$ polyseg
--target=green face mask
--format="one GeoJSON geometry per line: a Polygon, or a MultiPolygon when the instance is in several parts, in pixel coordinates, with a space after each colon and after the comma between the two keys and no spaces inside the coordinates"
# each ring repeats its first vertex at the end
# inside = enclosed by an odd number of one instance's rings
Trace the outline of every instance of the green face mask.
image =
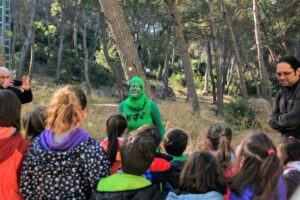
{"type": "Polygon", "coordinates": [[[137,83],[132,83],[129,88],[129,92],[130,96],[134,98],[138,98],[141,94],[142,93],[142,89],[140,85],[137,83]]]}

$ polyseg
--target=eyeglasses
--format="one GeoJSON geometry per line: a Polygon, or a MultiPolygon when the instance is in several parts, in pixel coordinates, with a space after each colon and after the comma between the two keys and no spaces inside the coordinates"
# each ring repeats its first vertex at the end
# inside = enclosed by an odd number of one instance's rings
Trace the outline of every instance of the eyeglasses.
{"type": "Polygon", "coordinates": [[[10,76],[0,76],[1,79],[6,79],[10,78],[10,76]]]}
{"type": "Polygon", "coordinates": [[[281,77],[282,76],[286,77],[293,73],[295,71],[290,71],[292,72],[277,72],[276,75],[277,77],[281,77]]]}
{"type": "Polygon", "coordinates": [[[141,89],[141,86],[139,85],[130,85],[130,89],[141,89]]]}

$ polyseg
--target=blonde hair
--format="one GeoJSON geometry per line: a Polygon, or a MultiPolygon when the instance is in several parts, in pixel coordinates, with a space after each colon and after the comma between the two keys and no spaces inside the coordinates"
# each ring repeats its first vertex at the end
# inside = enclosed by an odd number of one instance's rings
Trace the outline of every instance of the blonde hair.
{"type": "Polygon", "coordinates": [[[82,89],[74,86],[68,85],[58,90],[54,95],[51,100],[50,104],[47,109],[47,113],[48,117],[46,123],[46,128],[51,129],[55,133],[59,134],[60,133],[64,133],[74,128],[80,124],[84,120],[85,109],[87,105],[87,101],[86,96],[82,89]]]}

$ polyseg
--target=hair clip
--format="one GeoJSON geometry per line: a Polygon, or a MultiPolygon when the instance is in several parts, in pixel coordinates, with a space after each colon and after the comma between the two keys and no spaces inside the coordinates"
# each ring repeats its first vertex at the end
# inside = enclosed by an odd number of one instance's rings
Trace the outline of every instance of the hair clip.
{"type": "Polygon", "coordinates": [[[268,155],[271,155],[275,154],[275,150],[272,148],[267,151],[268,153],[268,155]]]}
{"type": "Polygon", "coordinates": [[[292,140],[296,140],[295,139],[293,136],[289,136],[288,139],[292,140]]]}

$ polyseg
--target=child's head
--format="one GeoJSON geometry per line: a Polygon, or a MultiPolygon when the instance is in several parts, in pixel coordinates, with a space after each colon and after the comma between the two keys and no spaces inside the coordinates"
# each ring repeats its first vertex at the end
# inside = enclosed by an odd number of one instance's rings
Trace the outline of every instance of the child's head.
{"type": "Polygon", "coordinates": [[[185,150],[187,146],[188,140],[188,136],[186,132],[182,129],[176,128],[168,131],[165,136],[163,141],[163,145],[166,151],[169,155],[176,156],[181,156],[185,150]]]}
{"type": "Polygon", "coordinates": [[[195,193],[205,193],[211,191],[216,191],[225,194],[226,192],[226,183],[224,179],[219,165],[214,156],[206,152],[197,152],[191,155],[182,170],[180,176],[180,190],[195,193]]]}
{"type": "Polygon", "coordinates": [[[288,164],[289,162],[296,161],[300,161],[300,141],[291,136],[290,137],[284,138],[280,145],[279,144],[279,149],[280,159],[284,165],[288,164]]]}
{"type": "Polygon", "coordinates": [[[106,129],[108,137],[109,144],[108,145],[107,152],[109,159],[112,165],[116,160],[116,156],[119,149],[118,141],[118,137],[119,137],[126,134],[127,130],[127,121],[125,117],[121,114],[116,114],[109,117],[106,122],[106,129]]]}
{"type": "Polygon", "coordinates": [[[148,126],[143,126],[129,135],[128,135],[125,140],[121,149],[121,160],[122,168],[123,172],[130,174],[137,175],[142,175],[150,166],[155,156],[157,144],[155,136],[161,133],[159,131],[157,128],[152,128],[148,126]]]}
{"type": "Polygon", "coordinates": [[[48,119],[47,117],[46,127],[51,130],[57,134],[67,132],[79,126],[83,122],[87,105],[87,99],[85,94],[82,89],[74,86],[69,85],[60,89],[56,92],[52,98],[49,106],[47,110],[48,119]]]}
{"type": "Polygon", "coordinates": [[[150,125],[145,125],[139,128],[139,129],[144,131],[148,133],[153,138],[157,148],[159,147],[162,139],[161,136],[160,130],[156,127],[154,127],[150,125]]]}
{"type": "Polygon", "coordinates": [[[28,112],[26,114],[23,118],[22,120],[22,124],[25,131],[25,137],[30,141],[31,141],[37,136],[45,129],[46,123],[46,117],[47,119],[46,111],[46,107],[41,105],[34,108],[28,112]]]}
{"type": "Polygon", "coordinates": [[[224,127],[226,128],[223,128],[220,134],[220,136],[218,148],[217,152],[216,157],[220,164],[223,168],[228,168],[231,163],[231,153],[233,153],[231,146],[232,132],[232,130],[228,127],[224,127]]]}
{"type": "Polygon", "coordinates": [[[278,156],[276,154],[276,148],[270,138],[264,133],[256,133],[258,134],[253,134],[244,139],[241,145],[239,156],[236,161],[240,163],[240,169],[237,175],[233,178],[232,189],[237,195],[241,195],[245,188],[251,186],[255,186],[256,190],[255,193],[257,198],[264,199],[273,199],[277,194],[277,187],[273,187],[277,185],[279,177],[282,172],[282,170],[278,156]]]}
{"type": "Polygon", "coordinates": [[[223,127],[218,124],[214,124],[216,125],[213,125],[209,128],[207,133],[205,142],[208,149],[217,150],[218,148],[219,142],[221,135],[222,131],[223,133],[223,127]]]}
{"type": "Polygon", "coordinates": [[[18,130],[22,129],[21,128],[20,117],[21,119],[21,103],[19,99],[15,93],[9,90],[0,90],[0,126],[7,127],[14,127],[18,130]]]}
{"type": "Polygon", "coordinates": [[[121,136],[126,134],[127,128],[127,121],[124,115],[120,114],[116,114],[109,117],[106,122],[106,130],[109,138],[111,134],[117,137],[121,137],[121,136]]]}

